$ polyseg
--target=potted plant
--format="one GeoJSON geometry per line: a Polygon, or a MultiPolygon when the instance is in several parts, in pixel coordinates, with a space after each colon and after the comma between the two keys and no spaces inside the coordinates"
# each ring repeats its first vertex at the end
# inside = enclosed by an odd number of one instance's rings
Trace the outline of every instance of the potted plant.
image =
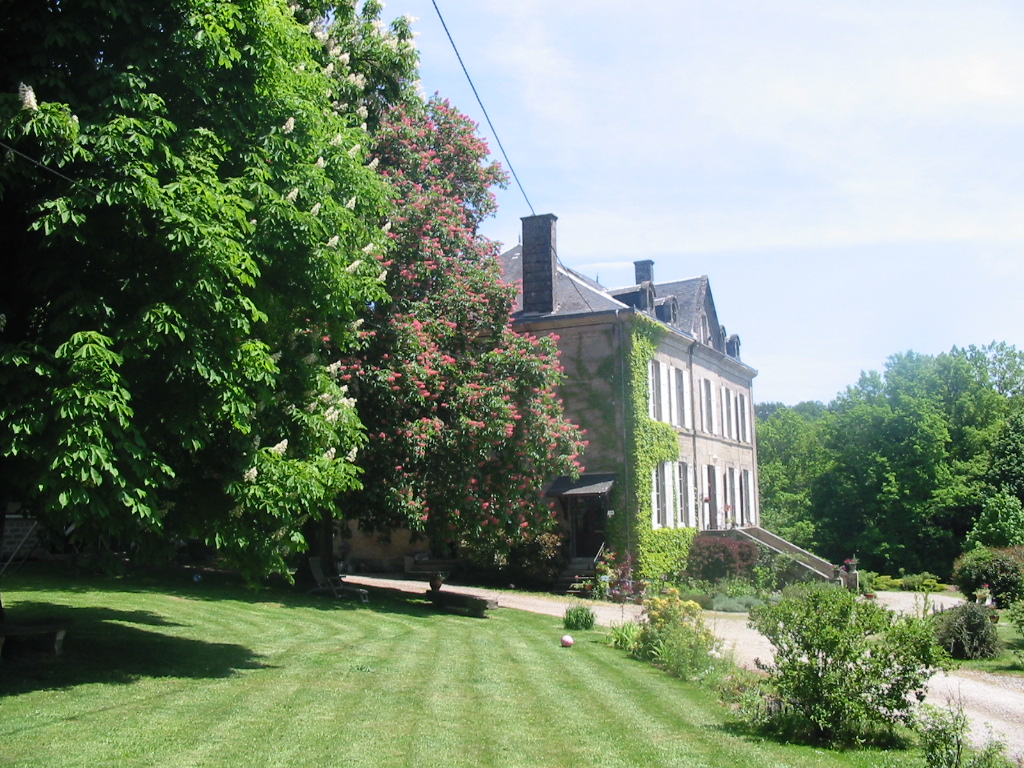
{"type": "Polygon", "coordinates": [[[989,584],[985,583],[975,592],[976,602],[980,604],[991,605],[992,600],[991,597],[991,592],[989,584]]]}
{"type": "Polygon", "coordinates": [[[430,576],[429,584],[432,592],[439,591],[442,585],[447,578],[447,574],[440,572],[435,572],[430,576]]]}

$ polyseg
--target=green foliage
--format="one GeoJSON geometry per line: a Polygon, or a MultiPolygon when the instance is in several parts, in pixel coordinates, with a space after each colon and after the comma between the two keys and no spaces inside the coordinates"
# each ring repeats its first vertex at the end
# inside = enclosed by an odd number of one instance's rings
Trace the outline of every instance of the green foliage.
{"type": "Polygon", "coordinates": [[[966,540],[969,546],[1007,547],[1024,545],[1024,505],[1019,497],[1008,491],[1005,486],[987,496],[983,502],[981,512],[966,540]]]}
{"type": "Polygon", "coordinates": [[[579,604],[568,606],[564,614],[563,623],[565,630],[577,631],[590,630],[595,626],[596,620],[596,616],[592,608],[588,606],[579,604]]]}
{"type": "MultiPolygon", "coordinates": [[[[933,571],[943,578],[982,511],[982,502],[1005,486],[1010,494],[1024,500],[1024,482],[1019,484],[1022,430],[1006,423],[1020,402],[1024,354],[1004,343],[953,350],[931,357],[910,352],[890,357],[883,374],[867,372],[827,407],[773,407],[758,410],[759,474],[763,501],[762,518],[766,527],[836,562],[855,549],[867,569],[893,572],[901,566],[911,571],[933,571]]],[[[1005,503],[983,515],[975,540],[1010,543],[1017,530],[1015,510],[1005,503]]]]}
{"type": "Polygon", "coordinates": [[[979,751],[971,747],[969,735],[970,723],[961,706],[957,705],[942,709],[925,705],[917,717],[915,724],[926,768],[1012,768],[1014,764],[1005,757],[1005,745],[990,738],[979,751]]]}
{"type": "Polygon", "coordinates": [[[715,597],[712,604],[712,610],[721,612],[736,613],[745,613],[764,604],[764,601],[757,597],[752,595],[744,595],[733,597],[722,594],[715,597]]]}
{"type": "Polygon", "coordinates": [[[849,591],[825,584],[810,584],[788,589],[781,601],[752,610],[750,624],[767,637],[776,650],[773,664],[761,663],[780,706],[773,711],[765,711],[766,724],[788,728],[791,736],[830,743],[850,744],[865,738],[876,726],[890,727],[911,721],[911,699],[923,699],[926,682],[934,671],[948,666],[947,657],[935,644],[931,626],[922,619],[897,615],[869,602],[861,602],[849,591]]]}
{"type": "Polygon", "coordinates": [[[642,627],[640,623],[636,621],[630,620],[619,624],[614,624],[610,627],[609,644],[613,647],[627,652],[636,655],[642,638],[642,627]]]}
{"type": "Polygon", "coordinates": [[[952,582],[970,600],[983,585],[987,585],[998,606],[1007,606],[1024,598],[1024,548],[993,549],[986,547],[978,547],[956,559],[953,569],[952,582]]]}
{"type": "Polygon", "coordinates": [[[650,581],[658,581],[667,577],[673,579],[685,570],[691,546],[697,534],[696,528],[663,528],[655,529],[646,528],[638,531],[639,553],[637,572],[640,578],[650,581]]]}
{"type": "Polygon", "coordinates": [[[992,658],[999,654],[1001,646],[993,619],[993,609],[986,606],[969,602],[944,611],[936,615],[936,635],[940,646],[956,659],[972,660],[992,658]]]}
{"type": "Polygon", "coordinates": [[[759,485],[761,492],[761,519],[763,527],[812,552],[817,544],[810,497],[812,483],[824,468],[825,456],[821,442],[821,419],[827,412],[821,403],[804,403],[792,408],[777,404],[769,408],[759,405],[757,431],[759,485]]]}
{"type": "MultiPolygon", "coordinates": [[[[1012,625],[1020,637],[1024,640],[1024,601],[1017,601],[1002,613],[1012,625]]],[[[1024,650],[1014,650],[1019,665],[1024,667],[1024,650]]]]}
{"type": "Polygon", "coordinates": [[[924,592],[939,592],[944,591],[944,587],[938,582],[938,577],[934,574],[923,572],[918,574],[901,574],[899,581],[900,587],[903,591],[924,592]]]}
{"type": "MultiPolygon", "coordinates": [[[[211,5],[198,0],[166,3],[114,1],[97,4],[8,4],[0,28],[8,86],[23,81],[22,97],[0,97],[0,136],[18,151],[0,169],[0,229],[7,277],[0,285],[0,445],[0,504],[15,499],[28,505],[55,531],[73,525],[77,545],[118,538],[146,548],[150,539],[198,538],[218,546],[252,577],[285,567],[287,554],[304,546],[301,531],[308,519],[329,513],[336,495],[358,483],[354,458],[364,438],[343,381],[327,367],[362,342],[355,324],[360,308],[385,296],[378,271],[361,256],[384,247],[383,223],[389,210],[387,186],[365,162],[368,139],[354,82],[366,76],[348,54],[318,40],[307,25],[317,10],[262,0],[211,5]]],[[[365,50],[391,50],[393,67],[416,64],[410,41],[362,17],[350,30],[365,50]]]]}

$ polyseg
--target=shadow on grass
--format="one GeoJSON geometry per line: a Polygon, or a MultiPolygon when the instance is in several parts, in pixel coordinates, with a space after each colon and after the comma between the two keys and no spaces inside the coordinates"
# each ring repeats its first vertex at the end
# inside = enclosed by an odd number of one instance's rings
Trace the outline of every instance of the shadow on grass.
{"type": "Polygon", "coordinates": [[[212,642],[168,634],[155,628],[171,629],[180,626],[152,613],[136,610],[125,611],[103,607],[73,607],[51,603],[21,602],[10,612],[12,620],[29,621],[50,617],[72,620],[62,655],[54,658],[52,650],[43,650],[39,643],[12,638],[5,643],[0,681],[0,695],[11,695],[45,689],[66,688],[87,684],[129,684],[143,677],[224,678],[242,671],[267,667],[253,651],[240,645],[212,642]]]}

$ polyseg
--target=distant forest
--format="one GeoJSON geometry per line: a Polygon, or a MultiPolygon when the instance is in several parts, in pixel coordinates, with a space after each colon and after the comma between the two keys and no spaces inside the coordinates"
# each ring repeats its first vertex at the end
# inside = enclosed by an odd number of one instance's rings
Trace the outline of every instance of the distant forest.
{"type": "Polygon", "coordinates": [[[829,404],[806,402],[793,406],[774,403],[759,404],[757,429],[763,526],[836,563],[856,554],[865,569],[896,574],[901,567],[909,573],[925,571],[948,577],[954,558],[973,545],[1007,546],[1024,544],[1024,353],[1003,342],[982,347],[954,348],[948,353],[931,356],[907,352],[890,356],[883,372],[867,372],[829,404]]]}

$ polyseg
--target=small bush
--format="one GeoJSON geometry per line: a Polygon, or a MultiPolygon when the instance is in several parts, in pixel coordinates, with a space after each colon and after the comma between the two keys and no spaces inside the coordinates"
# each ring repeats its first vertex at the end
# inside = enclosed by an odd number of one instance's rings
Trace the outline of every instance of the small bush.
{"type": "Polygon", "coordinates": [[[1024,598],[1024,548],[1020,547],[1001,549],[993,549],[985,547],[978,547],[955,560],[953,567],[952,583],[969,599],[986,583],[990,586],[992,596],[1000,607],[1004,607],[1024,598]]]}
{"type": "Polygon", "coordinates": [[[680,599],[684,601],[688,601],[696,603],[700,606],[702,610],[713,610],[713,606],[714,598],[709,594],[702,592],[681,591],[679,595],[680,599]]]}
{"type": "Polygon", "coordinates": [[[873,603],[860,601],[849,591],[826,584],[810,584],[787,588],[779,604],[762,606],[751,612],[751,625],[765,635],[776,648],[774,664],[758,664],[769,675],[768,684],[775,694],[765,699],[779,706],[765,708],[761,725],[785,731],[786,735],[817,742],[850,744],[876,735],[879,728],[888,729],[911,720],[910,699],[922,696],[928,679],[935,670],[948,666],[948,657],[935,645],[933,628],[923,620],[908,616],[899,616],[873,603]]]}
{"type": "Polygon", "coordinates": [[[671,587],[660,595],[649,597],[644,601],[644,621],[641,626],[641,635],[635,655],[658,664],[671,673],[684,679],[691,679],[703,675],[715,666],[719,645],[713,633],[704,623],[700,607],[696,602],[682,600],[679,591],[671,587]]]}
{"type": "Polygon", "coordinates": [[[745,595],[737,597],[729,597],[725,595],[717,595],[713,602],[713,610],[721,612],[738,613],[744,613],[763,604],[763,601],[756,597],[751,595],[745,595]]]}
{"type": "Polygon", "coordinates": [[[901,589],[905,591],[924,592],[938,592],[943,591],[943,587],[939,583],[937,575],[926,572],[916,574],[902,574],[900,579],[901,589]]]}
{"type": "Polygon", "coordinates": [[[720,657],[718,649],[719,644],[712,632],[705,627],[703,622],[675,624],[662,630],[659,634],[655,661],[667,671],[680,678],[690,680],[703,676],[715,668],[720,657]]]}
{"type": "Polygon", "coordinates": [[[872,580],[872,588],[876,591],[898,591],[903,589],[902,580],[895,578],[885,574],[877,574],[872,580]]]}
{"type": "Polygon", "coordinates": [[[728,577],[736,577],[749,578],[760,554],[756,545],[748,541],[737,541],[726,537],[700,535],[695,538],[690,548],[687,569],[687,577],[717,582],[728,577]]]}
{"type": "Polygon", "coordinates": [[[967,660],[991,658],[999,654],[1000,646],[997,630],[991,618],[993,614],[991,609],[975,603],[965,603],[936,615],[936,633],[939,645],[947,651],[953,658],[967,660]]]}
{"type": "Polygon", "coordinates": [[[1012,768],[1013,764],[1005,757],[1005,745],[990,738],[979,751],[972,748],[968,737],[969,723],[961,705],[952,705],[946,710],[928,706],[923,707],[915,725],[926,768],[1012,768]]]}
{"type": "Polygon", "coordinates": [[[564,628],[568,630],[576,631],[589,630],[593,628],[596,622],[596,616],[593,610],[589,606],[581,605],[572,605],[566,609],[563,620],[564,628]]]}
{"type": "MultiPolygon", "coordinates": [[[[1004,614],[1020,636],[1024,639],[1024,601],[1017,601],[1011,605],[1009,609],[1004,612],[1004,614]]],[[[1014,653],[1018,661],[1018,665],[1024,666],[1024,650],[1015,650],[1014,653]]]]}

